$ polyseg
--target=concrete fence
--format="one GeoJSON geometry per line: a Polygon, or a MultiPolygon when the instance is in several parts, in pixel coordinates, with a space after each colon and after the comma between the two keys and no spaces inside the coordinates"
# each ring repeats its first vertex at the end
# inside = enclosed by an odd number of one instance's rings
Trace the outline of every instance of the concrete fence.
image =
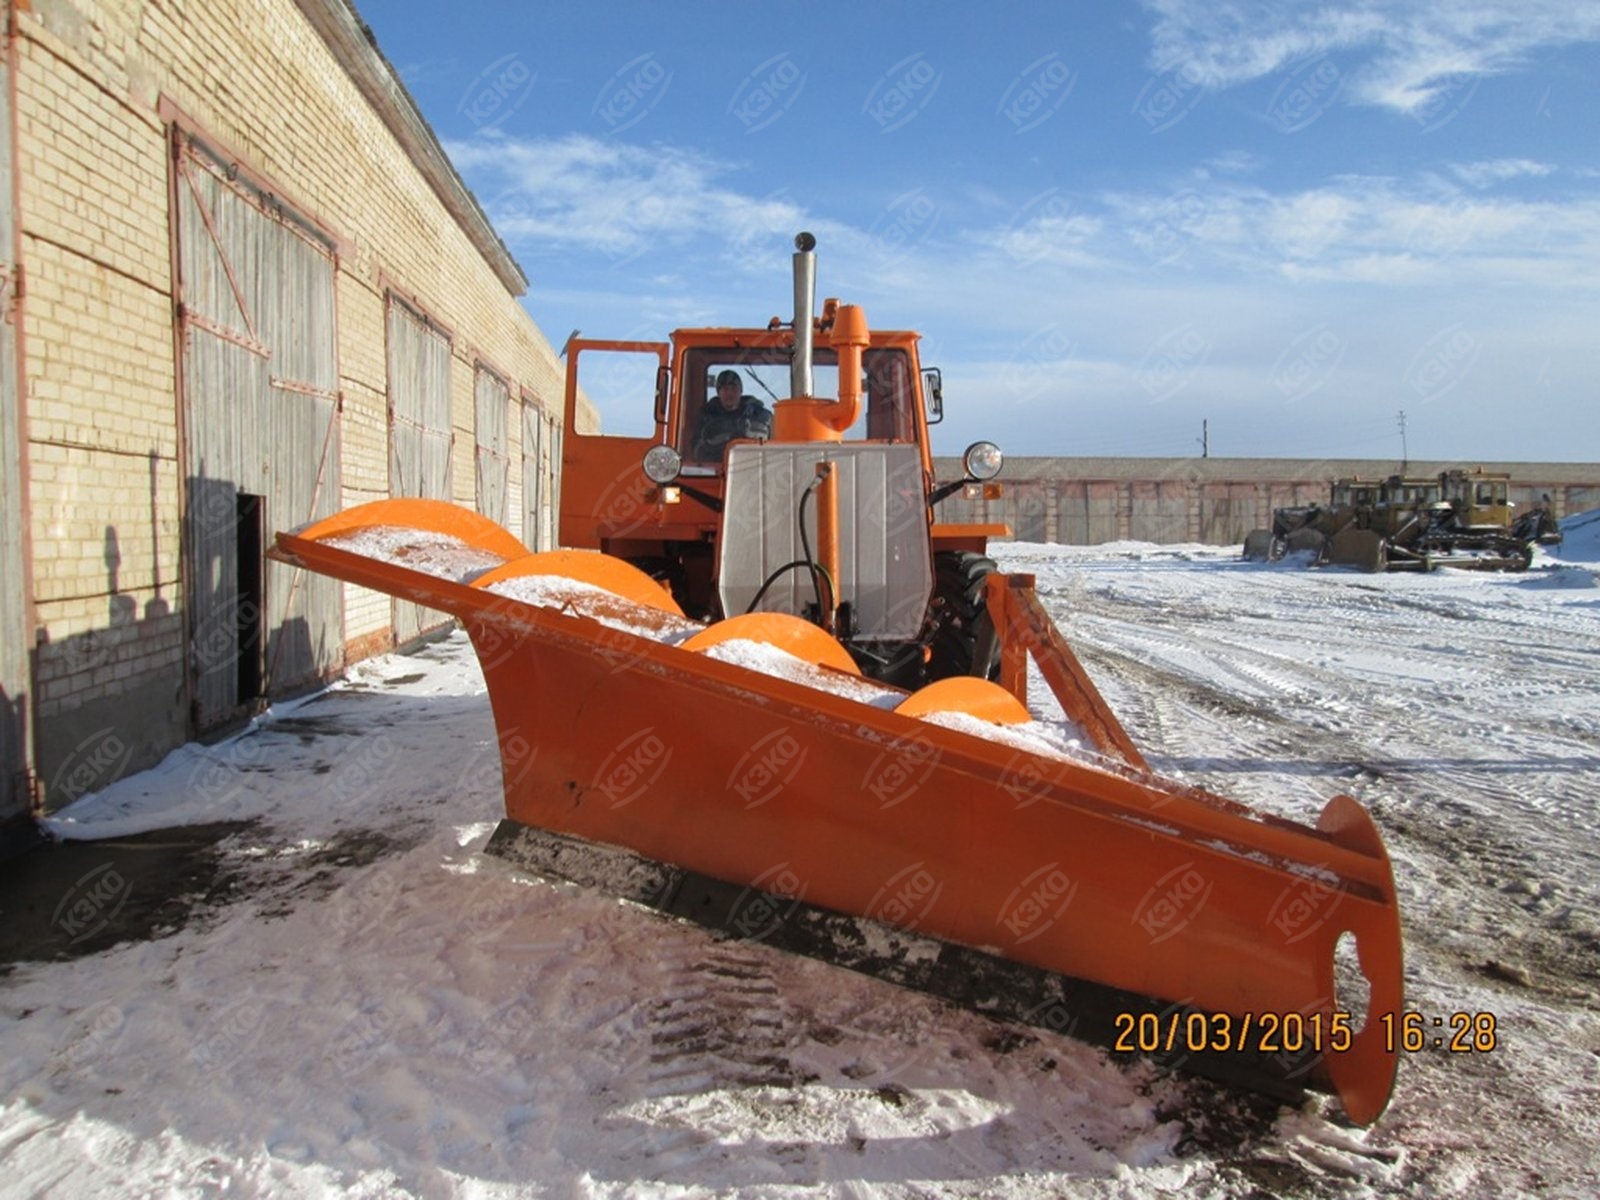
{"type": "MultiPolygon", "coordinates": [[[[1017,541],[1093,544],[1119,540],[1226,545],[1241,542],[1251,529],[1269,526],[1274,508],[1327,501],[1333,480],[1351,475],[1377,479],[1400,471],[1394,460],[1196,458],[1174,459],[1089,458],[1009,458],[999,480],[1004,492],[997,500],[970,500],[957,493],[939,504],[936,518],[944,523],[1001,522],[1010,526],[1017,541]]],[[[1520,509],[1548,496],[1557,517],[1600,507],[1600,463],[1563,463],[1426,461],[1409,463],[1407,476],[1432,476],[1454,467],[1508,472],[1512,478],[1511,498],[1520,509]]],[[[939,480],[959,478],[959,459],[935,459],[939,480]]]]}

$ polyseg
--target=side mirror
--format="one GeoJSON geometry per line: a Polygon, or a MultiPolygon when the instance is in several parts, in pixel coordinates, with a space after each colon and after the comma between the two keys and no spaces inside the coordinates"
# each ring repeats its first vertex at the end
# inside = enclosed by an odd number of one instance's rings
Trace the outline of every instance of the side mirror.
{"type": "Polygon", "coordinates": [[[942,374],[938,367],[924,369],[923,377],[926,400],[927,422],[930,426],[941,422],[943,418],[942,393],[942,374]]]}
{"type": "Polygon", "coordinates": [[[671,372],[670,367],[663,365],[658,368],[656,379],[655,406],[654,418],[658,429],[665,426],[667,420],[669,399],[671,386],[671,372]]]}

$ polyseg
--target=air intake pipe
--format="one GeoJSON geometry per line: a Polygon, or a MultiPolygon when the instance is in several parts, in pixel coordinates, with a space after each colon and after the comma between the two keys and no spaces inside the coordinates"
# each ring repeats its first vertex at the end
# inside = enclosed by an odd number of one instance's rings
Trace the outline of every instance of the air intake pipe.
{"type": "Polygon", "coordinates": [[[801,232],[794,240],[796,252],[793,256],[794,326],[795,341],[791,370],[791,397],[810,398],[813,394],[813,358],[814,336],[813,316],[815,304],[815,238],[810,232],[801,232]]]}
{"type": "Polygon", "coordinates": [[[860,416],[862,405],[862,353],[871,341],[863,308],[852,305],[837,305],[827,339],[838,355],[838,400],[813,398],[813,374],[815,278],[815,238],[804,231],[795,238],[794,273],[795,312],[794,327],[794,352],[791,368],[791,398],[779,402],[775,407],[773,440],[780,442],[838,442],[860,416]]]}

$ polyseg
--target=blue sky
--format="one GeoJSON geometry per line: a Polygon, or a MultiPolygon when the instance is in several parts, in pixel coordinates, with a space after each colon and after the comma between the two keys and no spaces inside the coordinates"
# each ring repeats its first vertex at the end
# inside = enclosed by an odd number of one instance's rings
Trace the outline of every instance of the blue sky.
{"type": "MultiPolygon", "coordinates": [[[[659,338],[681,324],[758,324],[789,309],[790,238],[802,228],[818,235],[820,293],[863,305],[873,325],[922,331],[925,362],[943,368],[948,416],[934,447],[945,454],[988,436],[1014,454],[1194,454],[1206,420],[1212,455],[1400,457],[1403,409],[1411,458],[1593,460],[1600,437],[1600,4],[1534,0],[1304,2],[1155,0],[1146,3],[783,5],[731,4],[451,5],[364,0],[362,14],[531,280],[525,304],[549,337],[659,338]]],[[[612,428],[636,424],[623,412],[603,412],[612,428]]]]}

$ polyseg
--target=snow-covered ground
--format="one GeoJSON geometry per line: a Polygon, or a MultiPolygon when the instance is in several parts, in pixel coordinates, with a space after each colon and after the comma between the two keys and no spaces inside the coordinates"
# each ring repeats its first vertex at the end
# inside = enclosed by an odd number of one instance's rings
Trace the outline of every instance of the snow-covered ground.
{"type": "Polygon", "coordinates": [[[1426,1015],[1495,1013],[1493,1051],[1407,1055],[1391,1109],[1373,1129],[1350,1129],[1323,1098],[1276,1111],[1043,1032],[1013,1030],[887,985],[682,925],[576,889],[522,879],[480,852],[500,810],[494,732],[481,679],[464,638],[357,666],[344,685],[274,713],[229,743],[187,747],[62,815],[60,833],[99,838],[182,823],[249,822],[220,846],[232,898],[200,908],[172,935],[61,963],[21,965],[0,981],[0,1191],[7,1195],[886,1196],[1594,1195],[1600,1188],[1600,519],[1571,521],[1567,544],[1523,575],[1374,576],[1239,562],[1233,548],[1002,546],[1003,566],[1037,574],[1044,600],[1157,770],[1307,822],[1330,794],[1345,790],[1372,809],[1394,859],[1406,930],[1408,1004],[1426,1015]]]}

